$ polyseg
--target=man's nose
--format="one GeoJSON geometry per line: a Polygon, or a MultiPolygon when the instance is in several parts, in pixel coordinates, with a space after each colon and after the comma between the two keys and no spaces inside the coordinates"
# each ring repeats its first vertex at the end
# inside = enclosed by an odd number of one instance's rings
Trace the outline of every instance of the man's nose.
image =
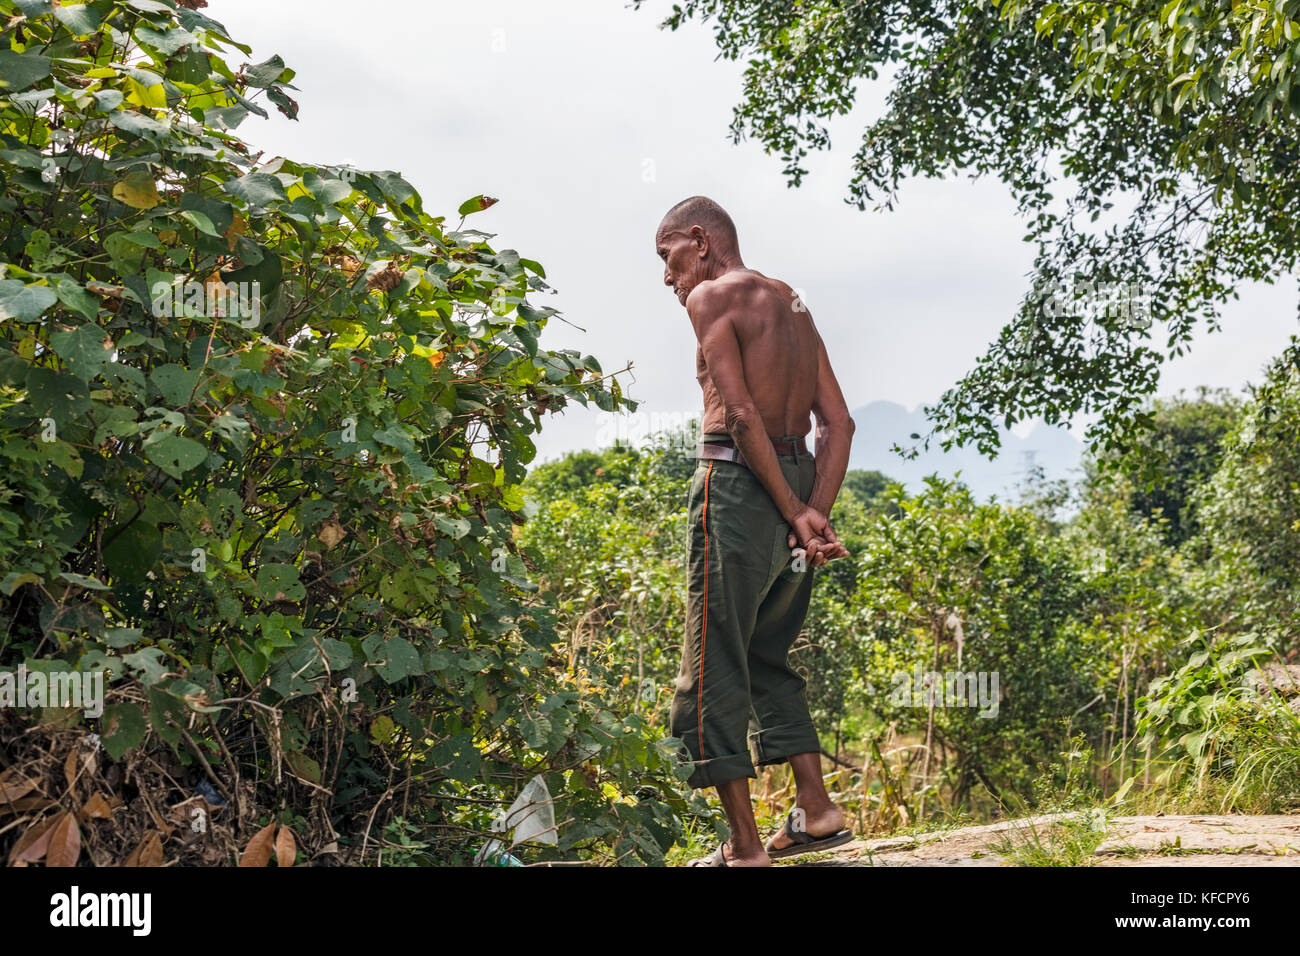
{"type": "Polygon", "coordinates": [[[664,284],[670,286],[673,284],[671,275],[668,269],[665,267],[664,276],[664,284]]]}

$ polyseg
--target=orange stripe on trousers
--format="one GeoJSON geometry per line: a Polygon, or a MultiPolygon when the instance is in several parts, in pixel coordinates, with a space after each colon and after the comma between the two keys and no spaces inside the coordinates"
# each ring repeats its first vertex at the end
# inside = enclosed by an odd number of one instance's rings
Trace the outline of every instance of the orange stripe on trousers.
{"type": "Polygon", "coordinates": [[[709,482],[713,468],[713,461],[711,460],[706,475],[702,519],[704,534],[704,564],[703,613],[697,701],[697,735],[700,751],[700,760],[704,759],[705,755],[703,743],[702,718],[702,704],[704,665],[704,655],[706,643],[708,602],[709,544],[707,522],[707,515],[709,488],[709,482]]]}

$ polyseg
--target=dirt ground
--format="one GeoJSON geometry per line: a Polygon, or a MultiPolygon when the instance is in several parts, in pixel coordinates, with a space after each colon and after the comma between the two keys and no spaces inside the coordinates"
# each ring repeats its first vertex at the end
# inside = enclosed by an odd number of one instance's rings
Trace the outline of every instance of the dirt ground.
{"type": "MultiPolygon", "coordinates": [[[[1300,866],[1300,815],[1249,816],[1245,815],[1120,816],[1110,819],[1106,837],[1095,850],[1090,865],[1136,867],[1167,866],[1300,866]]],[[[1041,834],[1065,815],[1053,814],[910,836],[857,841],[824,853],[797,858],[791,863],[806,866],[1001,866],[1016,864],[998,853],[993,845],[1025,837],[1034,828],[1041,834]]]]}

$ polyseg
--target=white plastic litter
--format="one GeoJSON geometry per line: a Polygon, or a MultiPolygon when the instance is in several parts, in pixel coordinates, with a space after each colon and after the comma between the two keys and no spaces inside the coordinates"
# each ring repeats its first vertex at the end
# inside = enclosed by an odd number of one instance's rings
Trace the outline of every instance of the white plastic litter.
{"type": "Polygon", "coordinates": [[[528,782],[508,810],[494,821],[493,829],[500,832],[514,831],[511,847],[530,840],[555,845],[558,841],[553,802],[542,776],[538,774],[528,782]]]}

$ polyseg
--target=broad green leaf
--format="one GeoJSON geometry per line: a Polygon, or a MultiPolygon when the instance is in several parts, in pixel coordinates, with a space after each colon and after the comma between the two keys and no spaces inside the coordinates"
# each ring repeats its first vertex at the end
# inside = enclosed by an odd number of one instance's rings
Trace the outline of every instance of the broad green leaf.
{"type": "Polygon", "coordinates": [[[114,186],[112,193],[113,197],[123,203],[137,209],[150,209],[161,201],[152,175],[147,170],[135,169],[127,174],[125,178],[114,186]]]}
{"type": "Polygon", "coordinates": [[[207,214],[198,210],[182,210],[179,214],[181,218],[186,220],[200,232],[216,238],[224,238],[223,233],[218,231],[212,221],[207,214]]]}
{"type": "Polygon", "coordinates": [[[386,640],[380,635],[371,635],[363,643],[368,658],[382,678],[390,684],[422,672],[422,667],[418,653],[411,643],[400,637],[393,637],[386,640]]]}
{"type": "Polygon", "coordinates": [[[267,98],[288,118],[297,120],[299,109],[297,102],[278,87],[273,87],[267,90],[267,98]]]}
{"type": "Polygon", "coordinates": [[[90,407],[89,393],[86,383],[71,373],[33,365],[28,371],[25,379],[30,405],[40,416],[53,418],[58,424],[69,424],[90,407]]]}
{"type": "Polygon", "coordinates": [[[119,90],[113,89],[104,89],[91,92],[95,102],[96,109],[103,112],[110,112],[117,109],[125,99],[123,94],[119,90]]]}
{"type": "Polygon", "coordinates": [[[263,172],[251,172],[242,177],[225,182],[222,187],[232,195],[253,206],[266,206],[275,201],[287,201],[288,197],[281,182],[276,176],[263,172]]]}
{"type": "Polygon", "coordinates": [[[218,235],[224,236],[234,223],[235,207],[223,200],[203,196],[195,192],[187,191],[180,196],[181,209],[202,213],[211,223],[218,235]]]}
{"type": "Polygon", "coordinates": [[[60,572],[59,576],[70,583],[83,588],[97,591],[108,590],[108,586],[93,576],[88,576],[70,572],[60,572]]]}
{"type": "Polygon", "coordinates": [[[169,127],[143,114],[129,110],[115,110],[109,114],[110,122],[123,131],[133,135],[148,138],[167,137],[170,133],[169,127]]]}
{"type": "Polygon", "coordinates": [[[96,324],[88,323],[69,330],[62,330],[51,334],[51,347],[68,365],[72,373],[84,381],[88,381],[99,375],[112,356],[113,344],[105,329],[96,324]]]}
{"type": "Polygon", "coordinates": [[[0,320],[11,319],[24,322],[34,321],[38,317],[57,300],[56,291],[44,285],[28,285],[19,280],[5,279],[0,281],[0,320]]]}
{"type": "Polygon", "coordinates": [[[18,572],[8,572],[0,583],[0,590],[11,597],[19,587],[28,584],[38,584],[42,580],[39,575],[29,572],[22,573],[18,572]]]}
{"type": "Polygon", "coordinates": [[[179,408],[188,404],[193,394],[201,374],[199,369],[187,369],[177,364],[167,364],[154,369],[150,376],[150,380],[158,389],[169,408],[179,408]]]}
{"type": "Polygon", "coordinates": [[[11,50],[0,50],[0,88],[10,93],[25,89],[49,75],[51,71],[51,59],[34,53],[18,53],[11,50]]]}
{"type": "Polygon", "coordinates": [[[286,68],[283,60],[279,55],[274,55],[263,62],[247,66],[244,72],[244,80],[249,87],[266,88],[279,81],[286,68]]]}
{"type": "Polygon", "coordinates": [[[462,216],[467,216],[473,213],[487,209],[496,204],[499,200],[488,196],[480,195],[465,201],[458,209],[458,213],[462,216]]]}
{"type": "Polygon", "coordinates": [[[292,565],[284,564],[268,564],[260,567],[257,573],[257,584],[259,595],[267,601],[276,600],[301,601],[306,595],[306,590],[299,577],[298,569],[292,565]]]}
{"type": "Polygon", "coordinates": [[[140,679],[149,687],[161,681],[169,669],[163,658],[163,651],[156,647],[147,647],[131,654],[123,655],[122,659],[127,666],[139,672],[140,679]]]}
{"type": "Polygon", "coordinates": [[[353,193],[354,187],[350,184],[336,178],[313,178],[305,183],[308,189],[319,202],[330,205],[345,199],[353,193]]]}
{"type": "Polygon", "coordinates": [[[145,719],[139,707],[130,703],[125,703],[107,707],[102,719],[101,740],[105,750],[112,759],[121,760],[127,751],[143,743],[147,730],[145,719]]]}
{"type": "Polygon", "coordinates": [[[91,3],[83,3],[75,4],[64,2],[54,8],[54,13],[58,20],[72,33],[77,36],[85,36],[95,33],[102,22],[101,6],[91,3]]]}
{"type": "Polygon", "coordinates": [[[155,30],[145,25],[140,25],[135,32],[137,37],[143,42],[166,55],[172,55],[185,46],[198,43],[198,38],[183,28],[175,27],[162,31],[155,30]]]}
{"type": "Polygon", "coordinates": [[[162,536],[157,528],[137,519],[127,526],[109,528],[105,536],[107,543],[102,550],[105,560],[124,581],[144,585],[147,581],[149,572],[158,570],[163,548],[162,536]]]}
{"type": "Polygon", "coordinates": [[[78,313],[92,322],[98,318],[99,305],[98,300],[85,291],[81,284],[69,278],[61,278],[56,283],[55,290],[58,300],[67,308],[78,313]]]}
{"type": "Polygon", "coordinates": [[[116,627],[105,629],[105,640],[108,645],[118,650],[139,642],[143,636],[143,632],[141,628],[116,627]]]}
{"type": "Polygon", "coordinates": [[[144,443],[143,448],[148,460],[173,478],[180,479],[187,472],[197,467],[206,460],[208,453],[207,448],[195,440],[160,429],[152,434],[144,443]]]}
{"type": "Polygon", "coordinates": [[[286,751],[284,755],[286,761],[295,775],[305,780],[319,784],[323,776],[322,769],[318,761],[298,751],[286,751]]]}

